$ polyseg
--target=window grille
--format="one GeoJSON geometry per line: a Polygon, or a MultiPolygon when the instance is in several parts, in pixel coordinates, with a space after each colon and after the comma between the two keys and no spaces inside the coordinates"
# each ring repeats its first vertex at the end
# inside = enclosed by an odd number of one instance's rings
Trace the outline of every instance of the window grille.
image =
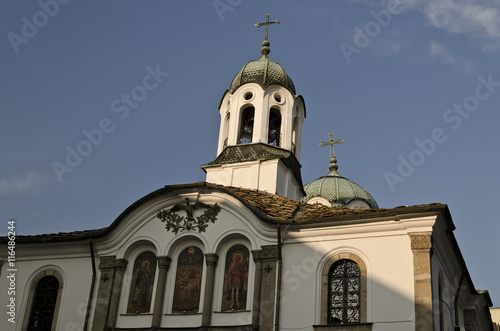
{"type": "Polygon", "coordinates": [[[343,259],[333,264],[329,271],[329,305],[328,324],[360,323],[361,291],[361,275],[359,267],[354,261],[343,259]]]}
{"type": "Polygon", "coordinates": [[[44,276],[38,283],[35,290],[33,302],[28,327],[27,329],[31,331],[50,331],[52,326],[52,322],[54,314],[58,292],[59,282],[55,276],[44,276]]]}

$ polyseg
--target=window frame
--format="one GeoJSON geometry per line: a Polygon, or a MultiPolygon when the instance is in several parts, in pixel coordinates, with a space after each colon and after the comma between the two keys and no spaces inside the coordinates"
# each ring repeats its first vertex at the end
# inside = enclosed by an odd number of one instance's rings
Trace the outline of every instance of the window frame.
{"type": "Polygon", "coordinates": [[[323,325],[354,325],[363,323],[367,323],[367,304],[368,300],[367,295],[367,270],[366,265],[362,259],[357,255],[353,253],[339,253],[330,257],[326,262],[323,267],[321,278],[321,302],[320,323],[323,325]],[[357,264],[360,272],[360,319],[359,323],[335,324],[329,324],[329,276],[330,268],[337,262],[344,259],[353,261],[357,264]]]}
{"type": "Polygon", "coordinates": [[[56,278],[58,282],[58,288],[56,300],[52,322],[51,327],[51,331],[57,331],[57,325],[61,308],[62,293],[64,286],[64,281],[61,273],[57,270],[53,268],[42,270],[36,273],[36,274],[30,282],[28,297],[22,324],[22,330],[26,330],[28,326],[31,317],[36,289],[39,283],[43,278],[48,276],[52,276],[56,278]]]}

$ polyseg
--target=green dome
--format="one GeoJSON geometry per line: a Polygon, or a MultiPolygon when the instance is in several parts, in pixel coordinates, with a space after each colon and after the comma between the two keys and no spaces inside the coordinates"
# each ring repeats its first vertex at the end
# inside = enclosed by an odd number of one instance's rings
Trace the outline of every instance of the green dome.
{"type": "Polygon", "coordinates": [[[286,88],[294,95],[296,95],[295,87],[290,77],[286,73],[284,69],[281,65],[270,60],[267,54],[263,54],[257,61],[251,61],[244,65],[242,69],[238,72],[232,81],[229,91],[233,93],[241,86],[248,83],[258,83],[264,90],[271,85],[276,84],[286,88]]]}
{"type": "Polygon", "coordinates": [[[327,200],[331,203],[338,203],[347,204],[355,200],[361,200],[365,202],[373,209],[377,209],[379,208],[376,202],[372,196],[358,184],[343,177],[337,172],[336,167],[331,167],[331,171],[325,176],[319,178],[305,185],[304,188],[306,195],[301,201],[306,202],[315,197],[321,197],[327,200]]]}

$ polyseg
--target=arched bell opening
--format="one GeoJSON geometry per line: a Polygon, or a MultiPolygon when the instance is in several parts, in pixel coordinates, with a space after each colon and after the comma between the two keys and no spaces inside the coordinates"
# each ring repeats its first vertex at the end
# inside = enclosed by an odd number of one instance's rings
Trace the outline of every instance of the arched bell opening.
{"type": "Polygon", "coordinates": [[[280,110],[276,108],[271,108],[270,113],[269,119],[268,134],[268,144],[273,145],[279,147],[281,146],[281,128],[282,118],[280,110]]]}
{"type": "Polygon", "coordinates": [[[295,117],[293,122],[292,141],[292,147],[291,149],[294,154],[296,154],[297,150],[297,146],[299,141],[299,121],[297,117],[295,117]]]}
{"type": "Polygon", "coordinates": [[[237,143],[240,144],[245,144],[252,143],[254,128],[255,108],[252,106],[243,109],[240,119],[240,124],[237,143]]]}
{"type": "Polygon", "coordinates": [[[228,144],[229,125],[230,121],[230,113],[227,113],[227,114],[224,121],[223,132],[223,147],[221,148],[225,148],[228,144]]]}

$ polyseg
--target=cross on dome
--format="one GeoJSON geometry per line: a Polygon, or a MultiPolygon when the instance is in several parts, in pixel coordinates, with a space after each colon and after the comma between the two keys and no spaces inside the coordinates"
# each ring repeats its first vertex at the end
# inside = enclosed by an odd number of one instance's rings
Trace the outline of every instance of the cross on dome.
{"type": "Polygon", "coordinates": [[[266,14],[266,21],[264,22],[259,22],[254,25],[256,27],[265,26],[265,39],[263,43],[262,44],[263,47],[261,49],[262,54],[265,55],[269,54],[270,50],[269,45],[271,44],[268,40],[268,29],[270,24],[280,24],[279,20],[269,21],[269,14],[266,14]]]}
{"type": "Polygon", "coordinates": [[[259,27],[263,25],[265,25],[265,41],[268,41],[268,29],[270,24],[280,24],[279,20],[269,21],[269,14],[266,14],[266,21],[264,22],[259,22],[254,25],[254,26],[259,27]]]}
{"type": "Polygon", "coordinates": [[[324,141],[319,144],[322,147],[326,147],[324,146],[330,145],[330,162],[329,169],[331,170],[335,169],[336,171],[338,168],[338,166],[336,162],[336,157],[334,149],[334,144],[341,144],[345,141],[342,139],[333,140],[334,135],[331,131],[328,136],[329,137],[329,141],[324,141]]]}

